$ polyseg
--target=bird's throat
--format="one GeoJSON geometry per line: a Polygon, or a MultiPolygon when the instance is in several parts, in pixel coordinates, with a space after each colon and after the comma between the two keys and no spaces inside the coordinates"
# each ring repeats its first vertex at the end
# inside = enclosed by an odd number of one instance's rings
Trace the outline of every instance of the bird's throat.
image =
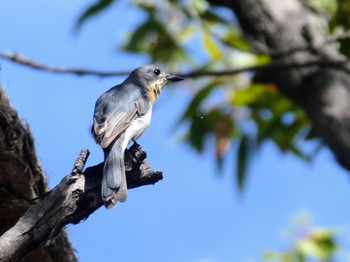
{"type": "Polygon", "coordinates": [[[162,90],[163,86],[163,84],[161,83],[156,83],[158,82],[151,84],[149,87],[148,95],[151,102],[153,104],[160,94],[162,90]]]}

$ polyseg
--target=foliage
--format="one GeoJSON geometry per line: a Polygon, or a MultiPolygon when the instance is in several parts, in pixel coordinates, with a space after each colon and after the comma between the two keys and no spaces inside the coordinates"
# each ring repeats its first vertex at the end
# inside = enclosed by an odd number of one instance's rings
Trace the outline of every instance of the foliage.
{"type": "MultiPolygon", "coordinates": [[[[203,152],[207,146],[213,145],[208,141],[214,141],[214,150],[219,168],[227,156],[230,149],[236,150],[237,171],[235,172],[239,188],[243,187],[246,180],[247,168],[249,161],[265,142],[269,141],[274,143],[282,152],[290,153],[302,159],[310,160],[322,145],[317,139],[317,147],[309,152],[305,151],[304,142],[318,137],[317,136],[304,112],[286,98],[272,84],[257,84],[252,81],[253,74],[249,72],[243,72],[238,75],[227,77],[211,77],[203,78],[193,83],[188,83],[195,91],[192,101],[184,111],[177,123],[188,127],[184,140],[198,152],[203,152]]],[[[244,37],[232,13],[210,6],[206,0],[171,0],[163,1],[151,0],[145,1],[135,0],[131,3],[145,14],[145,18],[132,32],[122,47],[123,51],[144,54],[148,54],[151,61],[176,71],[180,68],[189,70],[215,70],[264,64],[268,63],[270,59],[269,54],[256,54],[244,37]],[[196,50],[192,49],[190,43],[195,43],[196,50]]],[[[320,22],[328,24],[331,32],[344,31],[350,27],[350,5],[348,0],[308,0],[303,3],[320,14],[320,22]]],[[[82,14],[77,23],[78,27],[88,19],[111,5],[114,0],[99,0],[82,14]]],[[[348,40],[341,40],[342,52],[346,55],[350,55],[348,40]]]]}
{"type": "Polygon", "coordinates": [[[114,1],[115,0],[100,0],[91,6],[87,9],[85,11],[79,18],[76,24],[76,29],[79,29],[82,24],[90,17],[95,15],[99,13],[110,6],[114,1]]]}
{"type": "Polygon", "coordinates": [[[264,261],[269,262],[309,262],[313,261],[324,262],[337,261],[336,258],[340,261],[347,261],[346,254],[343,249],[340,239],[340,235],[337,231],[327,227],[315,227],[310,224],[310,218],[306,213],[298,215],[294,222],[296,226],[296,229],[292,229],[289,235],[293,238],[291,246],[283,251],[270,251],[265,253],[263,257],[264,261]]]}

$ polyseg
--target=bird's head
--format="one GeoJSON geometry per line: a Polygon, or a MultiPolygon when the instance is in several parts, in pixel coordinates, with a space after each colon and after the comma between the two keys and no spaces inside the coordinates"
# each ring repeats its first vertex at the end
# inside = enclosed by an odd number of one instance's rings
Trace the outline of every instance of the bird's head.
{"type": "Polygon", "coordinates": [[[166,73],[154,65],[150,64],[139,67],[132,71],[127,80],[127,81],[131,81],[145,88],[146,88],[147,92],[152,103],[154,102],[161,92],[164,86],[169,83],[184,80],[181,77],[171,74],[166,73]]]}

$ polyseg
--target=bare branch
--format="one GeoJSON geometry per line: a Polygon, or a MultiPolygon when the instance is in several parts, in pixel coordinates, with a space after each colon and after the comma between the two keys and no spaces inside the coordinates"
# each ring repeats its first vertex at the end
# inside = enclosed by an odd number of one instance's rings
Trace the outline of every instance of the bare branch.
{"type": "MultiPolygon", "coordinates": [[[[178,72],[177,74],[185,78],[211,77],[214,76],[227,76],[239,74],[247,72],[260,72],[292,68],[300,68],[314,66],[335,68],[350,73],[350,66],[346,60],[326,60],[315,56],[314,58],[291,60],[280,59],[266,64],[256,65],[238,68],[219,70],[201,70],[184,73],[178,72]]],[[[73,74],[81,76],[86,75],[104,77],[127,76],[131,71],[103,71],[83,69],[71,69],[44,65],[33,61],[20,54],[6,53],[0,53],[0,57],[14,62],[23,65],[36,69],[56,73],[69,74],[73,74]]],[[[350,32],[349,34],[335,38],[333,39],[339,39],[342,37],[350,37],[350,32]]]]}
{"type": "Polygon", "coordinates": [[[34,69],[46,71],[56,73],[70,74],[74,74],[80,76],[89,75],[103,77],[111,77],[128,75],[131,72],[125,71],[102,71],[85,69],[75,68],[65,68],[53,66],[50,66],[35,62],[35,61],[31,60],[24,56],[16,53],[0,53],[0,57],[9,60],[18,64],[33,68],[34,69]]]}
{"type": "MultiPolygon", "coordinates": [[[[62,179],[59,185],[39,199],[30,207],[13,227],[0,236],[0,262],[12,261],[16,261],[45,243],[47,241],[51,241],[61,230],[66,225],[70,223],[75,224],[88,218],[88,216],[103,205],[100,192],[103,167],[103,163],[88,168],[83,172],[89,153],[86,149],[80,153],[76,161],[73,169],[71,173],[62,179]]],[[[125,152],[125,160],[127,180],[129,189],[145,185],[153,184],[162,179],[162,172],[149,170],[149,164],[144,162],[146,154],[139,145],[135,143],[130,149],[125,152]]]]}
{"type": "Polygon", "coordinates": [[[309,59],[289,61],[282,60],[278,61],[274,61],[267,64],[257,65],[239,68],[234,69],[211,71],[204,71],[206,70],[195,71],[183,74],[178,74],[183,77],[188,78],[193,78],[211,76],[226,76],[238,74],[246,72],[255,72],[255,73],[267,71],[280,70],[284,70],[290,68],[301,68],[313,66],[326,67],[335,68],[350,73],[350,66],[348,62],[344,60],[333,61],[331,60],[324,60],[317,58],[311,58],[309,59]]]}

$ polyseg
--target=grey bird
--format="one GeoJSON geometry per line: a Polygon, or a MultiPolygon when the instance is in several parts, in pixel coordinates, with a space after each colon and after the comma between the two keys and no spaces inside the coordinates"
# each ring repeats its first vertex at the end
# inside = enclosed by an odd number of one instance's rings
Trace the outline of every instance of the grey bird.
{"type": "Polygon", "coordinates": [[[113,208],[117,202],[124,202],[127,197],[127,186],[125,174],[124,157],[124,152],[130,142],[135,140],[140,137],[150,124],[152,113],[152,107],[155,101],[160,94],[164,86],[169,83],[184,80],[181,77],[163,72],[154,65],[144,65],[132,71],[124,82],[113,87],[100,96],[96,102],[93,122],[92,133],[96,141],[102,148],[104,152],[104,166],[101,193],[104,203],[107,208],[113,208]]]}

